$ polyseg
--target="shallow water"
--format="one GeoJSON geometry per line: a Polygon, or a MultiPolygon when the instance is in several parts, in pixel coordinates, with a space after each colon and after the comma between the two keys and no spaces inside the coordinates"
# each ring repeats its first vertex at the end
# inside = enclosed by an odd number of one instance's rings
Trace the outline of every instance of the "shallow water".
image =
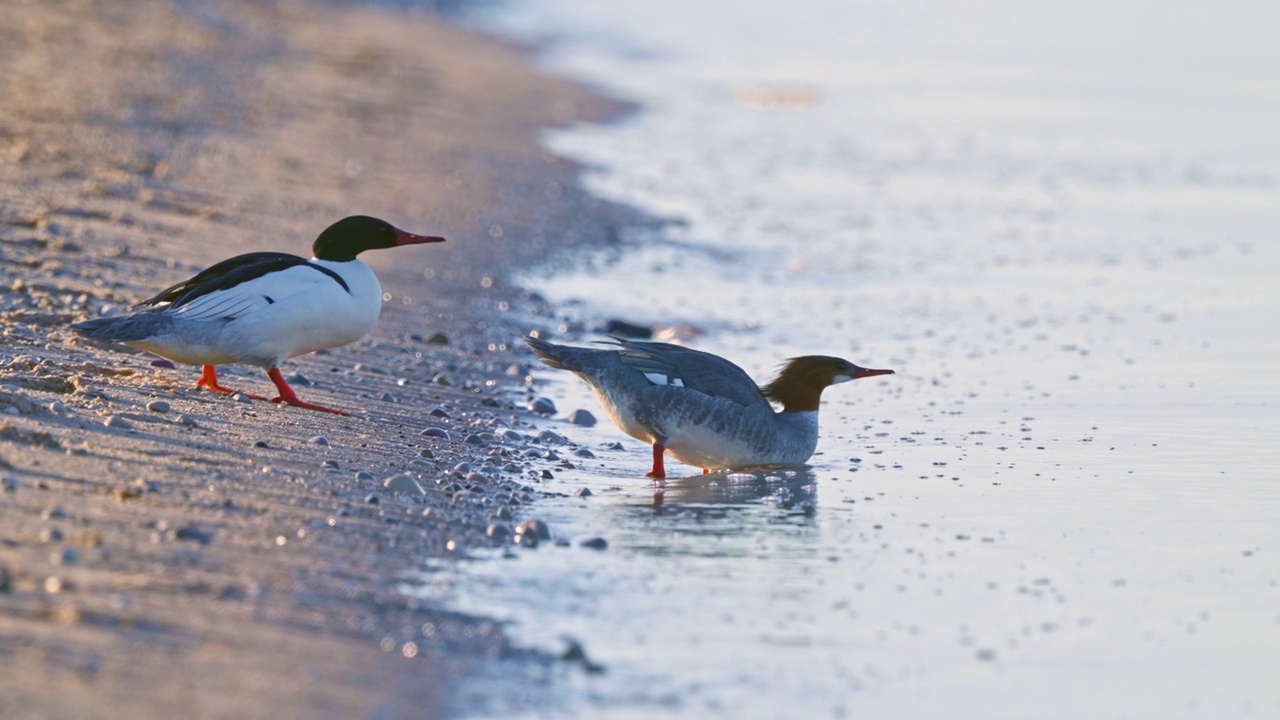
{"type": "MultiPolygon", "coordinates": [[[[545,484],[550,491],[591,487],[594,497],[544,500],[533,508],[560,536],[603,535],[607,551],[552,547],[432,569],[422,593],[507,620],[517,640],[554,649],[570,634],[607,673],[565,673],[562,694],[547,708],[489,706],[503,716],[660,717],[1280,717],[1280,512],[1275,435],[1280,401],[1280,147],[1271,135],[1280,122],[1280,54],[1265,29],[1280,26],[1274,4],[1242,4],[1229,12],[1172,4],[1157,19],[1121,3],[1072,6],[992,2],[957,10],[910,2],[881,7],[824,1],[746,8],[716,1],[591,4],[529,0],[484,19],[510,33],[552,39],[548,65],[641,101],[647,109],[625,124],[555,133],[552,148],[592,164],[593,191],[682,222],[636,238],[637,251],[585,259],[583,272],[527,281],[588,327],[610,317],[700,327],[690,344],[733,359],[762,381],[785,356],[830,353],[899,374],[833,387],[825,394],[819,452],[806,470],[669,479],[657,505],[645,448],[605,424],[588,430],[550,421],[546,425],[597,454],[545,484]]],[[[568,373],[545,372],[538,389],[565,410],[596,407],[585,387],[568,373]]]]}

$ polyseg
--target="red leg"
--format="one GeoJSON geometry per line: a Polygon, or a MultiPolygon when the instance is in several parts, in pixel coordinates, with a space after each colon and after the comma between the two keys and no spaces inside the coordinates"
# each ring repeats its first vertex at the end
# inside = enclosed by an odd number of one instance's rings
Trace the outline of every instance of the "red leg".
{"type": "Polygon", "coordinates": [[[296,395],[286,382],[277,368],[271,368],[266,372],[276,386],[281,395],[271,400],[277,403],[282,402],[293,406],[347,416],[348,412],[319,405],[304,402],[298,399],[296,395]]]}
{"type": "Polygon", "coordinates": [[[653,470],[645,475],[655,479],[665,479],[664,458],[665,447],[656,441],[653,445],[653,470]]]}
{"type": "Polygon", "coordinates": [[[703,468],[702,471],[703,475],[708,474],[710,473],[710,469],[708,468],[703,468]]]}
{"type": "MultiPolygon", "coordinates": [[[[214,365],[203,365],[202,370],[202,375],[196,386],[212,391],[229,394],[232,394],[238,391],[219,385],[214,365]]],[[[246,397],[257,400],[266,400],[267,398],[257,395],[247,393],[243,393],[246,397]]]]}

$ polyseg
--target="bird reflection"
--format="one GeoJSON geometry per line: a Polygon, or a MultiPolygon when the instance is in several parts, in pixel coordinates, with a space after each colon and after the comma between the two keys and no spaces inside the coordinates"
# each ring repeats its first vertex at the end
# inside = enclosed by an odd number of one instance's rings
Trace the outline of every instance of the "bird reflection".
{"type": "Polygon", "coordinates": [[[726,471],[667,479],[663,485],[656,487],[653,496],[653,507],[677,505],[732,505],[770,503],[783,508],[812,507],[816,501],[816,477],[809,466],[789,466],[726,471]]]}

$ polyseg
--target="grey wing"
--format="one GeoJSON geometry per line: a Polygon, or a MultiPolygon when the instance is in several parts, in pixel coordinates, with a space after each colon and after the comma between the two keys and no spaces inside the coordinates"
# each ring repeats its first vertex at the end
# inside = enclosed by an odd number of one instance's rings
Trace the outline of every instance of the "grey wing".
{"type": "Polygon", "coordinates": [[[772,409],[770,404],[759,391],[755,382],[740,367],[718,356],[668,343],[625,340],[618,340],[621,346],[620,359],[625,365],[642,374],[653,384],[687,388],[714,397],[723,398],[743,406],[759,406],[772,409]]]}

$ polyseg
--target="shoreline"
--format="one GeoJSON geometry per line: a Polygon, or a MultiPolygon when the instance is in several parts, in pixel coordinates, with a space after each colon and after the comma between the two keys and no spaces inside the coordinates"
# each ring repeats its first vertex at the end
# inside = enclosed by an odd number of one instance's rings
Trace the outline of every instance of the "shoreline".
{"type": "MultiPolygon", "coordinates": [[[[506,430],[528,435],[524,375],[531,363],[505,314],[537,317],[549,311],[509,282],[513,270],[570,250],[558,244],[606,242],[639,215],[588,197],[575,183],[580,168],[541,149],[535,134],[546,126],[616,117],[627,107],[531,69],[519,49],[430,19],[390,11],[234,1],[194,16],[160,0],[117,5],[23,2],[0,56],[13,71],[1,84],[0,151],[12,160],[0,166],[7,195],[0,207],[0,330],[0,476],[0,657],[10,669],[0,683],[0,715],[7,717],[437,717],[459,711],[457,683],[502,658],[521,657],[538,666],[552,659],[510,646],[496,623],[419,605],[395,589],[422,561],[492,544],[485,529],[500,505],[515,514],[538,494],[529,475],[551,465],[501,437],[506,430]],[[197,391],[195,368],[155,369],[148,354],[75,340],[64,324],[133,302],[230,254],[267,249],[305,254],[316,234],[342,215],[376,214],[409,231],[446,235],[447,245],[367,255],[388,296],[377,328],[356,344],[290,360],[283,369],[312,379],[301,396],[354,411],[350,419],[197,391]],[[407,472],[423,486],[422,494],[390,491],[382,481],[407,472]],[[427,426],[445,430],[448,440],[418,435],[427,426]]],[[[227,383],[253,393],[268,384],[260,370],[220,367],[227,383]]]]}

